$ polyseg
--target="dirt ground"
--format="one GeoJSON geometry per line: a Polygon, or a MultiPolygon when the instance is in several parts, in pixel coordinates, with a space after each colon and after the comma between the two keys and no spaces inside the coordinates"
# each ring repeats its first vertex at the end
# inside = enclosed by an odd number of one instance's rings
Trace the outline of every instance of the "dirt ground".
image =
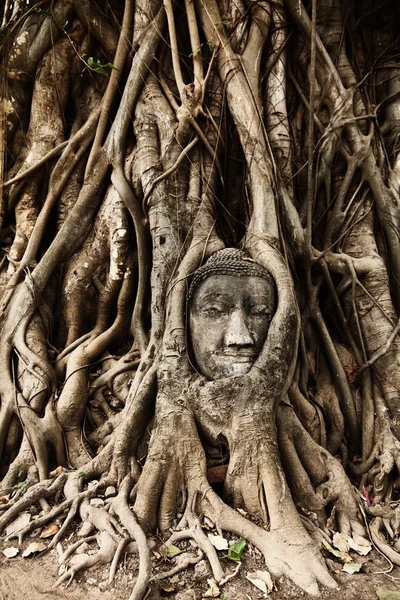
{"type": "MultiPolygon", "coordinates": [[[[30,536],[19,546],[15,540],[7,541],[0,539],[0,600],[43,600],[47,598],[51,600],[128,600],[132,591],[138,566],[137,558],[133,555],[125,556],[118,568],[114,582],[109,586],[108,581],[109,566],[102,566],[78,575],[69,588],[62,586],[55,590],[51,589],[58,576],[58,553],[54,549],[47,554],[24,558],[21,555],[30,542],[39,540],[37,533],[30,536]],[[3,554],[3,549],[16,546],[20,552],[16,557],[7,559],[3,554]]],[[[357,561],[363,563],[362,572],[351,575],[340,572],[342,564],[330,560],[329,565],[338,583],[338,590],[322,590],[321,599],[330,600],[372,600],[377,598],[376,589],[381,588],[400,590],[400,567],[394,567],[389,574],[390,564],[374,550],[364,557],[354,556],[357,561]]],[[[147,600],[159,600],[166,598],[173,600],[200,600],[209,587],[207,581],[211,576],[208,563],[204,560],[194,566],[168,579],[151,584],[147,600]]],[[[240,570],[237,576],[223,586],[221,590],[221,600],[254,600],[267,597],[245,578],[248,571],[263,570],[263,562],[258,551],[248,545],[244,553],[240,570]]],[[[278,589],[267,596],[272,600],[293,600],[311,598],[290,581],[283,578],[275,583],[278,589]]],[[[174,560],[164,561],[154,556],[153,568],[156,575],[173,566],[174,560]]],[[[223,557],[222,562],[227,574],[234,571],[237,564],[223,557]]],[[[90,554],[95,552],[96,543],[86,547],[85,551],[90,554]]],[[[72,534],[64,547],[76,540],[76,535],[72,534]]]]}

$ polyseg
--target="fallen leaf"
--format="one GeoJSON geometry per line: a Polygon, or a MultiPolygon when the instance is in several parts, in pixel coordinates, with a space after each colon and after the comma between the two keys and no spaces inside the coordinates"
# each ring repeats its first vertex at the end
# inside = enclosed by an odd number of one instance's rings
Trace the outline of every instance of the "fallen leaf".
{"type": "Polygon", "coordinates": [[[49,524],[41,533],[39,538],[43,539],[54,536],[55,535],[59,532],[60,528],[56,525],[54,524],[49,524]]]}
{"type": "Polygon", "coordinates": [[[358,563],[348,563],[343,565],[342,571],[347,573],[349,574],[353,574],[359,572],[362,567],[362,564],[358,563]]]}
{"type": "Polygon", "coordinates": [[[208,597],[214,598],[218,598],[220,594],[220,591],[216,583],[213,579],[208,579],[207,582],[209,586],[209,589],[203,594],[203,598],[210,598],[208,597]]]}
{"type": "Polygon", "coordinates": [[[228,550],[229,546],[228,545],[228,541],[220,535],[216,535],[208,534],[208,537],[213,546],[218,550],[228,550]]]}
{"type": "Polygon", "coordinates": [[[166,547],[162,547],[160,550],[161,555],[168,558],[173,558],[178,555],[182,553],[182,550],[178,547],[172,544],[170,546],[166,547]]]}
{"type": "Polygon", "coordinates": [[[15,557],[19,553],[19,549],[15,547],[10,547],[6,548],[2,551],[4,555],[7,558],[11,558],[15,557]]]}
{"type": "Polygon", "coordinates": [[[328,528],[332,529],[334,524],[335,518],[336,509],[336,505],[334,505],[332,509],[331,513],[328,519],[327,520],[327,526],[328,528]]]}
{"type": "Polygon", "coordinates": [[[379,600],[400,600],[400,591],[398,591],[382,588],[377,588],[376,591],[377,597],[378,595],[379,600]]]}
{"type": "Polygon", "coordinates": [[[26,558],[35,553],[40,552],[41,552],[46,549],[46,545],[42,542],[33,542],[28,545],[28,546],[24,552],[23,551],[22,557],[26,558]]]}
{"type": "Polygon", "coordinates": [[[175,591],[175,588],[171,586],[167,587],[163,587],[162,590],[167,593],[171,593],[175,591]]]}
{"type": "Polygon", "coordinates": [[[10,499],[6,496],[2,496],[1,498],[0,496],[0,500],[1,504],[8,504],[9,500],[10,499]]]}
{"type": "Polygon", "coordinates": [[[265,582],[259,579],[251,577],[247,573],[246,577],[253,585],[263,592],[263,593],[268,594],[267,586],[266,586],[265,582]]]}
{"type": "Polygon", "coordinates": [[[255,586],[266,594],[273,592],[274,586],[270,573],[267,571],[258,571],[252,572],[248,572],[245,577],[255,586]]]}
{"type": "Polygon", "coordinates": [[[335,550],[324,538],[322,541],[324,547],[332,554],[338,558],[344,563],[348,563],[352,562],[352,559],[350,555],[344,552],[337,550],[335,550]]]}
{"type": "Polygon", "coordinates": [[[349,547],[355,551],[359,554],[363,556],[367,555],[372,549],[372,546],[370,542],[361,536],[354,533],[352,537],[348,539],[349,547]]]}
{"type": "Polygon", "coordinates": [[[29,513],[25,512],[21,514],[9,525],[8,525],[5,531],[5,535],[8,536],[12,535],[12,534],[16,533],[26,527],[29,523],[31,519],[31,515],[29,513]]]}
{"type": "Polygon", "coordinates": [[[348,553],[349,549],[348,535],[344,533],[340,533],[336,532],[333,536],[332,542],[333,546],[342,552],[347,553],[348,553]]]}
{"type": "Polygon", "coordinates": [[[63,472],[67,472],[67,469],[61,466],[58,466],[56,469],[50,472],[50,477],[53,478],[57,476],[58,475],[63,472]]]}
{"type": "Polygon", "coordinates": [[[153,551],[153,555],[158,559],[161,559],[162,558],[162,554],[156,551],[153,551]]]}
{"type": "Polygon", "coordinates": [[[244,540],[240,540],[228,548],[228,558],[235,561],[240,561],[246,546],[246,541],[244,540]]]}

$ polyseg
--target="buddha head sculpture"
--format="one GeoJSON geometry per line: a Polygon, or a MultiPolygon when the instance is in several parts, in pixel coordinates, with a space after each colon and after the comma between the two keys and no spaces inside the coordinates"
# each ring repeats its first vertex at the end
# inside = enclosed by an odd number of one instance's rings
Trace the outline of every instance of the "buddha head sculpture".
{"type": "Polygon", "coordinates": [[[195,272],[188,292],[189,336],[195,365],[199,372],[210,380],[215,380],[235,375],[248,373],[262,349],[276,305],[276,293],[274,281],[268,272],[240,250],[229,248],[217,252],[209,258],[207,262],[195,272]]]}

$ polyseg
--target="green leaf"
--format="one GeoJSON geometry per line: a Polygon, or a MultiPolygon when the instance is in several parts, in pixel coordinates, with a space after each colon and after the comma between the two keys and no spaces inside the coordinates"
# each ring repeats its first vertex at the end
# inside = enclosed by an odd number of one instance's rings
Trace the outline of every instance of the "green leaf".
{"type": "Polygon", "coordinates": [[[379,600],[400,600],[400,591],[398,591],[382,588],[377,588],[376,591],[377,597],[378,595],[379,600]]]}
{"type": "Polygon", "coordinates": [[[26,486],[26,480],[18,482],[16,485],[13,486],[11,493],[11,498],[19,491],[24,491],[24,489],[26,486]]]}
{"type": "Polygon", "coordinates": [[[182,553],[182,550],[176,546],[172,545],[170,545],[167,549],[167,551],[166,556],[169,558],[173,558],[178,555],[182,553]]]}
{"type": "Polygon", "coordinates": [[[101,67],[97,67],[93,70],[96,72],[105,76],[108,76],[109,74],[109,73],[105,68],[101,67]]]}
{"type": "Polygon", "coordinates": [[[97,73],[107,76],[109,75],[109,70],[113,69],[114,70],[119,70],[111,63],[102,63],[100,59],[96,59],[93,57],[88,57],[87,62],[89,68],[97,73]]]}
{"type": "Polygon", "coordinates": [[[118,71],[119,70],[114,64],[110,63],[107,63],[103,65],[106,69],[107,68],[118,71]]]}
{"type": "Polygon", "coordinates": [[[87,472],[81,471],[78,473],[78,477],[83,478],[85,478],[87,474],[85,473],[87,472]]]}
{"type": "Polygon", "coordinates": [[[229,600],[227,596],[225,594],[221,594],[221,600],[229,600]]]}
{"type": "Polygon", "coordinates": [[[228,553],[228,558],[235,561],[240,561],[241,559],[246,546],[246,541],[244,540],[240,540],[234,544],[229,548],[228,553]]]}

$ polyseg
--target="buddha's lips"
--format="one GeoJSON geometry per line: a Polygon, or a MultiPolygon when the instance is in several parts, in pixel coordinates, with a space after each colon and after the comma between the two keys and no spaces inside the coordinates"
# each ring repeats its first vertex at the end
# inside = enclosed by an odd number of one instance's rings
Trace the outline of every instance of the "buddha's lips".
{"type": "Polygon", "coordinates": [[[218,353],[214,354],[215,357],[224,358],[228,358],[233,359],[238,362],[247,362],[252,361],[256,359],[256,354],[253,352],[224,352],[222,353],[218,353]]]}

